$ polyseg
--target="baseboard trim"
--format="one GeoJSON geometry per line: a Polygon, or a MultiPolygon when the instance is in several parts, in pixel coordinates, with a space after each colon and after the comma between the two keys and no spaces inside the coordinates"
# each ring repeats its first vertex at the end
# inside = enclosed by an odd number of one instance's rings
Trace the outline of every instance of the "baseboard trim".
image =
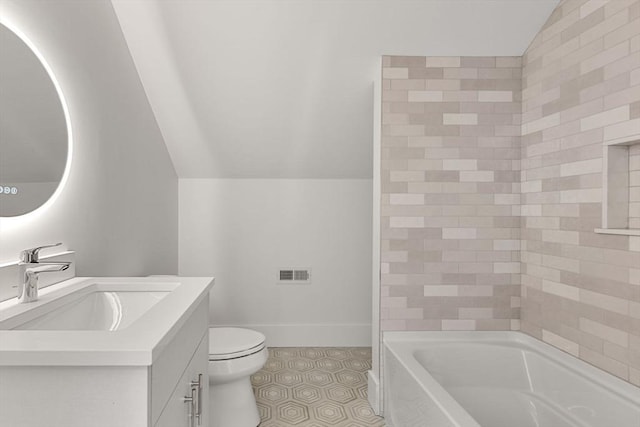
{"type": "Polygon", "coordinates": [[[275,324],[213,325],[214,326],[232,326],[248,328],[261,332],[267,337],[267,346],[274,347],[371,347],[371,324],[349,324],[275,324]]]}
{"type": "Polygon", "coordinates": [[[376,375],[373,371],[369,370],[367,373],[368,385],[368,390],[367,388],[368,396],[368,400],[370,405],[372,409],[376,415],[381,415],[380,398],[380,386],[379,381],[376,375]]]}

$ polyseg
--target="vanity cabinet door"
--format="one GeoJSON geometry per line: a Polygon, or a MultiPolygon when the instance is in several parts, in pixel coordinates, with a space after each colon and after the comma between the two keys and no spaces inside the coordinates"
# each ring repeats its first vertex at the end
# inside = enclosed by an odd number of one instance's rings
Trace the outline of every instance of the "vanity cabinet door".
{"type": "MultiPolygon", "coordinates": [[[[173,337],[163,348],[150,369],[150,402],[151,408],[149,426],[156,426],[167,404],[173,395],[179,382],[183,380],[187,367],[193,360],[204,340],[208,343],[208,299],[204,299],[192,314],[183,324],[173,337]]],[[[203,358],[208,360],[208,355],[203,358]]],[[[206,370],[201,372],[206,375],[206,370]]]]}
{"type": "Polygon", "coordinates": [[[163,410],[157,422],[154,427],[208,427],[209,392],[208,371],[208,335],[205,335],[193,356],[190,362],[163,410]]]}

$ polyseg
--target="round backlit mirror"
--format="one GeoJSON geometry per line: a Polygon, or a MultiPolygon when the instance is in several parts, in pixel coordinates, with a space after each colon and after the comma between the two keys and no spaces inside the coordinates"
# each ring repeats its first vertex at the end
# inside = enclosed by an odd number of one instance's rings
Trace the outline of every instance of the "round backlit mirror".
{"type": "Polygon", "coordinates": [[[32,44],[23,36],[0,23],[0,217],[14,217],[24,215],[35,210],[52,201],[61,190],[69,167],[71,148],[71,131],[65,102],[57,83],[47,64],[32,44]]]}

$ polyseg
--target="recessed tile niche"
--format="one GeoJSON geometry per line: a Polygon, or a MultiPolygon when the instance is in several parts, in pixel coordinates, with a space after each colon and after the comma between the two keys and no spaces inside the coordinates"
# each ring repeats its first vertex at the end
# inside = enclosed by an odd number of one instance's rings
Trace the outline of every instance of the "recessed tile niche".
{"type": "Polygon", "coordinates": [[[636,135],[630,138],[605,142],[604,149],[603,174],[603,203],[602,228],[596,229],[596,233],[640,236],[640,135],[636,135]]]}

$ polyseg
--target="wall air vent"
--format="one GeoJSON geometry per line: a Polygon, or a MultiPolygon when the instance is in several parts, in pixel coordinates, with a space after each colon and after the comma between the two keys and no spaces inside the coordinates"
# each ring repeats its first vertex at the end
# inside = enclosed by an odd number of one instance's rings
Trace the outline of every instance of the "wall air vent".
{"type": "Polygon", "coordinates": [[[311,283],[311,270],[307,268],[302,269],[283,269],[279,270],[279,277],[278,282],[281,284],[306,284],[311,283]]]}
{"type": "Polygon", "coordinates": [[[280,276],[279,280],[282,281],[290,281],[294,279],[294,270],[280,270],[280,276]]]}
{"type": "Polygon", "coordinates": [[[294,270],[294,279],[292,280],[301,281],[308,281],[310,277],[309,271],[307,270],[294,270]]]}

